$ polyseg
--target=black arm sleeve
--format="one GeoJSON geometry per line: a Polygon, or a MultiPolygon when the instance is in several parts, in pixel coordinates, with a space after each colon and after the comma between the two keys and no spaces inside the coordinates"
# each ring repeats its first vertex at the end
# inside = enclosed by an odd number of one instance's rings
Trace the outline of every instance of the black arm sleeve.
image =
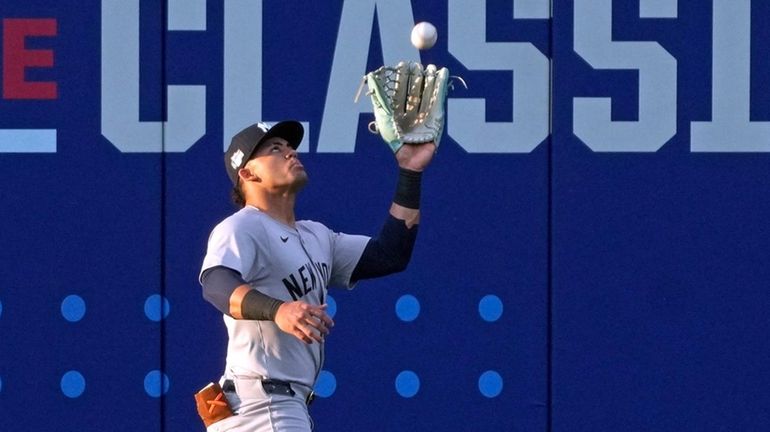
{"type": "Polygon", "coordinates": [[[418,225],[415,225],[411,228],[407,228],[405,221],[401,220],[389,215],[382,228],[378,237],[370,239],[366,246],[362,255],[351,276],[351,283],[359,280],[378,277],[402,271],[406,268],[410,260],[416,238],[418,225]]]}
{"type": "MultiPolygon", "coordinates": [[[[204,298],[224,314],[230,315],[230,297],[236,288],[246,283],[237,271],[223,266],[216,266],[204,271],[201,278],[204,298]]],[[[252,288],[243,299],[241,305],[241,313],[244,319],[257,320],[274,320],[276,312],[283,302],[266,295],[252,288]]]]}

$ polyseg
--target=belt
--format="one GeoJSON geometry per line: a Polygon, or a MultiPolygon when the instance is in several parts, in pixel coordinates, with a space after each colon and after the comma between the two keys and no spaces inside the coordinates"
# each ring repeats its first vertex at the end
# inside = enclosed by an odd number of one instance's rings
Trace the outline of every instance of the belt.
{"type": "Polygon", "coordinates": [[[315,394],[312,389],[304,385],[276,379],[240,378],[233,378],[231,379],[225,379],[222,385],[223,392],[234,392],[244,398],[262,398],[266,394],[278,394],[293,397],[298,395],[309,406],[315,398],[315,394]],[[258,389],[261,388],[262,392],[258,389]]]}

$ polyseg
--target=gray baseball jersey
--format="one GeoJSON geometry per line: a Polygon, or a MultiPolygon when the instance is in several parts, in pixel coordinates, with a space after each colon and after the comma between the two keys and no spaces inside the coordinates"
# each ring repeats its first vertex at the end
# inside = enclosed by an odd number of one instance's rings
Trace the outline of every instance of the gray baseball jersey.
{"type": "MultiPolygon", "coordinates": [[[[317,305],[325,303],[327,286],[352,288],[350,281],[351,275],[370,237],[335,233],[322,224],[311,221],[298,221],[295,228],[285,225],[253,207],[246,206],[217,225],[211,233],[201,271],[217,266],[224,266],[236,270],[251,287],[269,296],[286,301],[298,300],[317,305]]],[[[233,377],[265,377],[300,383],[312,387],[322,366],[323,358],[323,344],[306,344],[295,337],[282,331],[271,321],[239,320],[223,315],[229,337],[225,375],[233,377]]]]}

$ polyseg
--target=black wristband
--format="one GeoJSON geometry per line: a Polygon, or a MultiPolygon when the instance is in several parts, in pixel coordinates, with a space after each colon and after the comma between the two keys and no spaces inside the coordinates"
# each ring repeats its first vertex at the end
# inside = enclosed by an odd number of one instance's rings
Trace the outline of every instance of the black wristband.
{"type": "Polygon", "coordinates": [[[395,195],[393,201],[394,203],[410,209],[419,209],[420,196],[421,192],[421,180],[422,172],[418,172],[403,168],[399,168],[399,176],[395,195]]]}
{"type": "Polygon", "coordinates": [[[256,290],[250,290],[243,299],[241,307],[241,311],[244,319],[255,320],[267,320],[274,321],[278,308],[285,302],[273,298],[262,293],[256,290]]]}

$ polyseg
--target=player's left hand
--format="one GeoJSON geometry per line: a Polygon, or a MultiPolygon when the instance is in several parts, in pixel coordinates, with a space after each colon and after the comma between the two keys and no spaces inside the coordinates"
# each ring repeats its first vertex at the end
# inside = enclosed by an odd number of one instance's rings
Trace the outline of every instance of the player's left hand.
{"type": "Polygon", "coordinates": [[[430,163],[436,152],[436,145],[432,142],[421,144],[414,144],[402,145],[395,154],[399,167],[420,172],[424,170],[430,163]]]}

